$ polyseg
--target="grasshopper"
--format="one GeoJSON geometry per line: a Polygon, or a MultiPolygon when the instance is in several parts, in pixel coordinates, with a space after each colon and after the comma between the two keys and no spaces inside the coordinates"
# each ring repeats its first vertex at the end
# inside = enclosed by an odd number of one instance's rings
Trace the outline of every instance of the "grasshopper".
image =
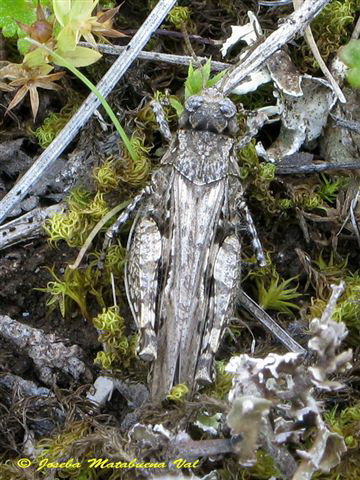
{"type": "Polygon", "coordinates": [[[213,87],[203,91],[201,95],[189,97],[185,103],[185,109],[179,121],[179,129],[162,160],[159,169],[152,174],[151,184],[142,191],[114,225],[107,236],[109,240],[121,224],[128,220],[131,213],[141,204],[130,232],[128,243],[128,258],[125,273],[126,294],[140,335],[138,354],[141,359],[152,362],[150,387],[152,400],[162,400],[175,384],[187,384],[193,392],[197,385],[211,382],[213,361],[226,326],[233,313],[241,275],[239,225],[241,220],[245,220],[260,265],[265,265],[265,260],[252,218],[244,201],[238,166],[234,151],[234,137],[237,131],[235,104],[213,87]]]}

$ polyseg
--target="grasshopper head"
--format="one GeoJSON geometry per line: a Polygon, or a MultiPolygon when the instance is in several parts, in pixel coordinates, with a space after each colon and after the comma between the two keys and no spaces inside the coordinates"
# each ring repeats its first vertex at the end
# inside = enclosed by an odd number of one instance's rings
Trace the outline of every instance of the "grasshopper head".
{"type": "Polygon", "coordinates": [[[235,135],[238,129],[236,118],[236,107],[232,101],[225,97],[217,90],[213,88],[205,89],[200,95],[195,95],[188,98],[185,103],[185,109],[180,119],[180,127],[204,131],[208,131],[220,134],[235,135]]]}

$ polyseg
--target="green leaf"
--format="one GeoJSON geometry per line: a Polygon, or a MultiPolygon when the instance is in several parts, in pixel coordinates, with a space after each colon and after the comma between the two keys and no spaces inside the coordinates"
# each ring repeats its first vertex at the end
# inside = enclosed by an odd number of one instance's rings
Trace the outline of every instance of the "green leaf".
{"type": "Polygon", "coordinates": [[[17,48],[20,54],[24,56],[29,50],[29,45],[27,41],[23,38],[19,38],[17,42],[17,48]]]}
{"type": "Polygon", "coordinates": [[[341,49],[340,53],[340,57],[342,61],[350,67],[356,67],[360,68],[360,40],[351,40],[346,46],[341,49]]]}
{"type": "Polygon", "coordinates": [[[178,117],[180,117],[184,110],[184,106],[174,97],[172,95],[169,99],[170,104],[175,110],[178,117]]]}
{"type": "Polygon", "coordinates": [[[42,74],[47,75],[53,68],[52,66],[48,65],[48,71],[44,71],[46,70],[47,61],[46,56],[47,58],[47,53],[42,49],[38,48],[30,52],[25,55],[22,63],[27,67],[29,68],[33,68],[42,67],[42,74]]]}
{"type": "Polygon", "coordinates": [[[0,29],[2,29],[2,34],[6,37],[11,37],[19,34],[21,30],[16,24],[16,20],[29,25],[36,20],[36,0],[0,0],[0,29]]]}
{"type": "MultiPolygon", "coordinates": [[[[73,50],[62,52],[60,49],[55,52],[62,56],[67,62],[76,67],[82,67],[90,65],[94,63],[99,60],[102,56],[98,51],[94,50],[84,47],[78,47],[73,50]]],[[[61,60],[57,58],[53,60],[55,64],[62,66],[68,66],[61,60]]]]}
{"type": "Polygon", "coordinates": [[[360,88],[360,40],[352,40],[344,47],[340,51],[340,58],[346,65],[350,67],[347,75],[347,79],[352,87],[360,88]]]}
{"type": "Polygon", "coordinates": [[[202,88],[205,88],[207,85],[210,77],[211,69],[211,59],[209,58],[204,65],[201,70],[202,74],[202,88]]]}
{"type": "Polygon", "coordinates": [[[347,78],[349,82],[352,86],[356,88],[360,88],[360,67],[356,67],[358,68],[352,68],[347,75],[347,78]]]}
{"type": "Polygon", "coordinates": [[[72,22],[76,22],[80,24],[80,23],[89,19],[99,0],[73,0],[70,13],[69,12],[69,17],[72,22]]]}
{"type": "Polygon", "coordinates": [[[68,19],[68,16],[70,12],[71,8],[71,0],[53,0],[53,8],[56,19],[59,23],[60,25],[64,26],[68,19]]]}
{"type": "Polygon", "coordinates": [[[189,98],[190,96],[200,94],[204,88],[209,88],[213,86],[223,77],[227,70],[218,73],[214,77],[210,78],[211,70],[211,59],[209,58],[205,64],[201,67],[194,70],[192,63],[189,65],[188,74],[185,84],[185,99],[189,98]]]}
{"type": "Polygon", "coordinates": [[[210,88],[216,84],[217,82],[221,80],[226,73],[227,71],[227,69],[224,70],[219,72],[214,76],[210,79],[209,79],[207,83],[207,87],[210,88]]]}
{"type": "Polygon", "coordinates": [[[79,35],[77,35],[75,30],[69,25],[64,26],[56,36],[57,44],[57,50],[58,50],[64,53],[70,51],[75,50],[79,35]]]}

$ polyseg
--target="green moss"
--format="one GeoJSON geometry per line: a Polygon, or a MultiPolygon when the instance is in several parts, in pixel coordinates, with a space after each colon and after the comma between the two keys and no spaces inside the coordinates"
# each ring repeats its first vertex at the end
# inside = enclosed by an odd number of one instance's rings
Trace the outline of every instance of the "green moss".
{"type": "Polygon", "coordinates": [[[168,19],[173,26],[178,29],[181,29],[183,25],[188,23],[190,19],[190,8],[186,7],[178,6],[172,8],[168,15],[168,19]]]}
{"type": "Polygon", "coordinates": [[[94,169],[93,176],[96,182],[99,189],[105,192],[108,192],[114,190],[118,187],[119,183],[118,169],[116,167],[116,163],[114,157],[109,157],[102,165],[94,169]]]}
{"type": "Polygon", "coordinates": [[[47,306],[51,307],[58,306],[64,319],[71,311],[71,301],[77,304],[83,316],[88,319],[90,318],[87,308],[87,300],[89,294],[95,297],[100,307],[104,306],[104,302],[99,284],[100,272],[90,266],[83,270],[73,270],[67,267],[62,278],[58,277],[53,270],[49,269],[53,278],[46,287],[36,289],[47,293],[51,296],[47,302],[47,306]]]}
{"type": "Polygon", "coordinates": [[[71,247],[81,247],[84,243],[87,237],[95,225],[108,211],[108,207],[102,193],[98,192],[94,196],[88,192],[82,189],[74,189],[67,200],[68,206],[68,210],[63,213],[56,213],[49,219],[45,223],[43,227],[48,237],[49,242],[55,247],[59,241],[63,240],[71,247]]]}
{"type": "MultiPolygon", "coordinates": [[[[343,294],[337,303],[335,310],[333,314],[333,319],[344,322],[349,330],[349,333],[346,342],[352,345],[358,345],[360,341],[360,274],[353,274],[343,277],[346,287],[343,294]]],[[[327,303],[327,299],[316,298],[318,299],[313,300],[312,305],[310,308],[309,315],[311,318],[316,317],[320,317],[325,308],[327,303]]]]}
{"type": "Polygon", "coordinates": [[[42,148],[45,148],[50,145],[50,144],[73,116],[79,108],[80,102],[75,104],[68,104],[63,107],[58,113],[51,113],[44,121],[41,127],[35,130],[34,134],[42,148]]]}
{"type": "Polygon", "coordinates": [[[189,392],[189,388],[184,384],[178,384],[173,387],[169,393],[166,398],[171,401],[173,401],[177,403],[183,403],[187,396],[189,392]]]}
{"type": "Polygon", "coordinates": [[[261,450],[258,450],[256,454],[257,463],[253,467],[247,468],[239,467],[239,464],[234,460],[229,458],[224,461],[224,468],[219,472],[222,480],[268,480],[271,478],[282,478],[275,466],[272,458],[268,454],[261,450]]]}
{"type": "Polygon", "coordinates": [[[137,155],[137,159],[133,159],[128,155],[126,155],[126,166],[121,174],[121,178],[124,182],[133,187],[138,187],[144,185],[150,173],[151,165],[148,154],[152,147],[153,146],[145,146],[145,136],[139,131],[131,137],[131,143],[137,155]]]}
{"type": "Polygon", "coordinates": [[[347,178],[341,177],[333,177],[322,174],[320,174],[321,180],[321,184],[319,189],[317,193],[321,198],[323,200],[332,205],[335,201],[340,189],[345,186],[348,182],[347,178]]]}
{"type": "Polygon", "coordinates": [[[262,163],[259,159],[255,147],[255,141],[253,141],[238,152],[238,158],[240,166],[240,176],[243,180],[247,180],[250,184],[248,188],[249,197],[261,204],[261,207],[273,214],[279,212],[279,201],[274,196],[270,187],[271,182],[275,179],[275,165],[268,163],[262,163]]]}
{"type": "Polygon", "coordinates": [[[137,338],[137,336],[132,336],[128,338],[125,333],[125,325],[123,317],[120,315],[118,307],[114,306],[106,309],[104,308],[102,312],[93,319],[93,323],[96,328],[102,332],[99,337],[99,341],[105,344],[105,351],[98,352],[95,362],[101,365],[105,369],[111,368],[115,362],[121,365],[122,368],[128,368],[133,360],[135,359],[135,353],[137,338]]]}
{"type": "Polygon", "coordinates": [[[360,404],[358,403],[339,411],[338,406],[336,406],[331,410],[324,413],[324,418],[333,432],[339,433],[343,437],[348,449],[359,449],[360,433],[360,404]]]}
{"type": "Polygon", "coordinates": [[[225,372],[225,366],[227,362],[225,361],[216,361],[215,364],[216,375],[215,376],[215,380],[213,384],[207,388],[206,392],[213,397],[223,400],[226,399],[232,385],[232,375],[225,372]]]}
{"type": "MultiPolygon", "coordinates": [[[[337,52],[340,47],[349,41],[353,23],[357,14],[360,10],[360,5],[358,0],[334,0],[326,6],[312,23],[311,26],[316,43],[325,62],[333,55],[337,52]]],[[[318,64],[309,50],[307,46],[303,45],[302,51],[304,59],[303,66],[317,70],[318,64]]]]}

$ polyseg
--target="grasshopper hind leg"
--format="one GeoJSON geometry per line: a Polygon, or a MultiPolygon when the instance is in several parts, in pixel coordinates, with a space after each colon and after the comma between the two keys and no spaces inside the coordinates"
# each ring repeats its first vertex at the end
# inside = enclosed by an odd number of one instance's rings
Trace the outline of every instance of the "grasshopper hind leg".
{"type": "Polygon", "coordinates": [[[125,276],[126,282],[126,291],[129,301],[134,319],[140,334],[140,338],[138,346],[138,354],[140,358],[146,361],[151,361],[155,359],[157,354],[157,343],[155,331],[156,309],[158,289],[159,264],[162,250],[161,243],[161,235],[155,220],[149,217],[142,217],[134,226],[129,239],[129,250],[125,276]]]}
{"type": "Polygon", "coordinates": [[[207,384],[212,382],[212,367],[214,356],[218,350],[222,335],[232,313],[235,299],[240,280],[241,271],[240,258],[241,245],[236,235],[230,235],[224,239],[219,249],[215,260],[213,272],[213,289],[210,301],[207,325],[203,335],[202,350],[198,361],[196,377],[195,379],[198,383],[207,384]]]}

